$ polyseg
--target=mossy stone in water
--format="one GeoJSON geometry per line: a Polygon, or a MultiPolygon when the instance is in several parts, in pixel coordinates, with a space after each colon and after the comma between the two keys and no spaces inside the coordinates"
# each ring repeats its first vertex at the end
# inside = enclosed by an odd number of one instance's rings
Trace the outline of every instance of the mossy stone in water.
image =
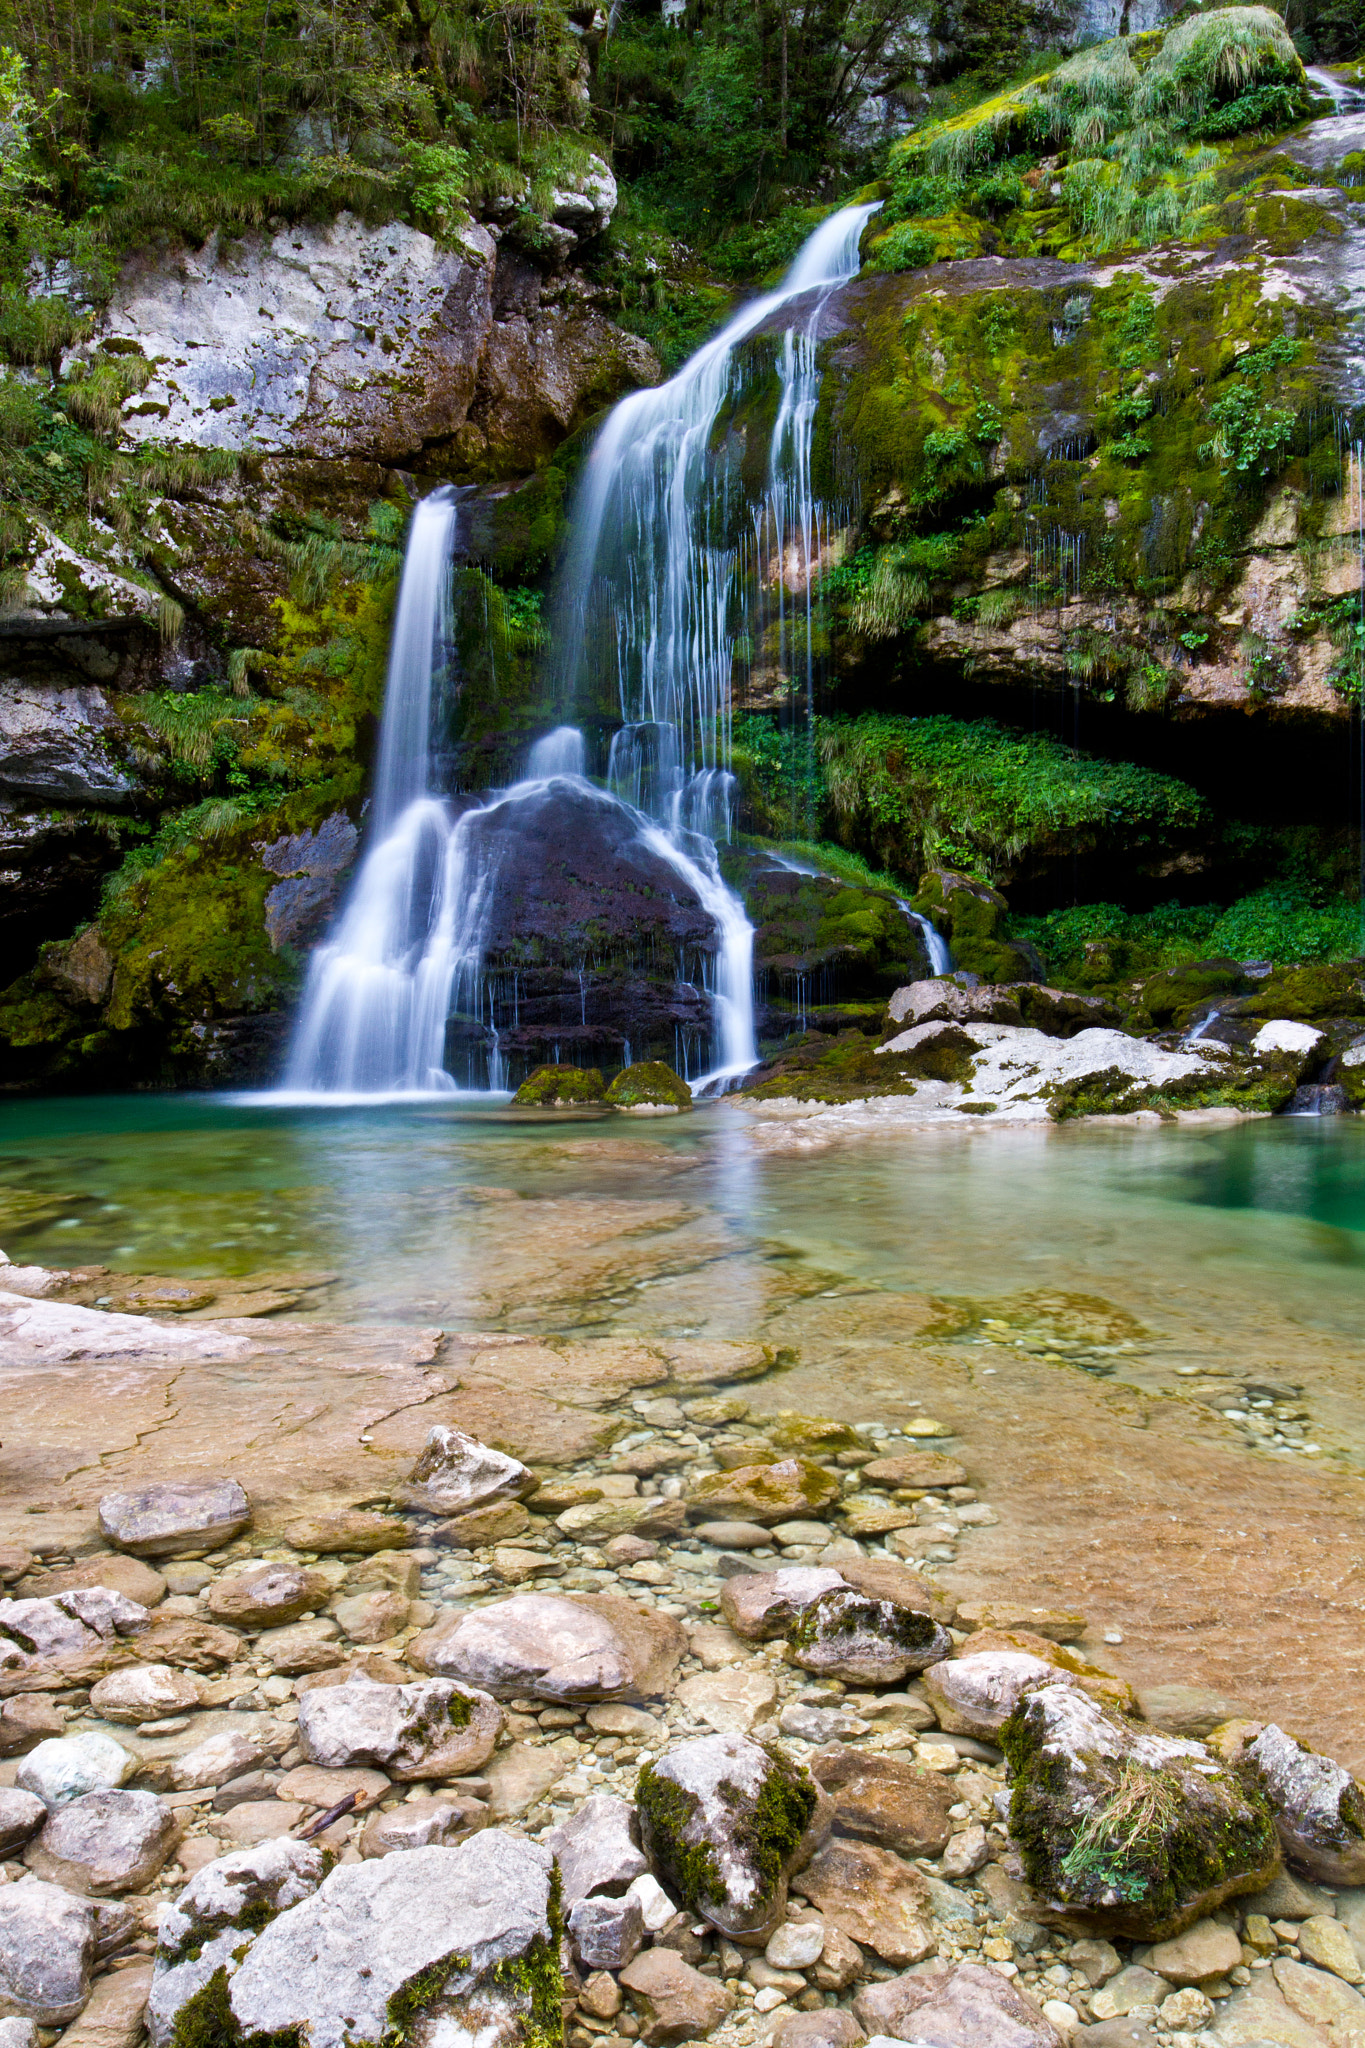
{"type": "Polygon", "coordinates": [[[912,908],[929,919],[948,941],[956,968],[992,983],[1041,981],[1045,978],[1040,959],[1026,942],[1007,939],[1004,932],[1009,909],[1005,897],[986,883],[943,867],[923,874],[912,908]]]}
{"type": "Polygon", "coordinates": [[[663,1061],[646,1061],[632,1064],[617,1074],[606,1091],[606,1100],[618,1109],[636,1113],[675,1113],[692,1107],[690,1087],[663,1061]]]}
{"type": "Polygon", "coordinates": [[[999,1734],[1012,1777],[1010,1828],[1029,1882],[1054,1908],[1088,1921],[1097,1933],[1147,1941],[1178,1933],[1229,1898],[1267,1885],[1279,1867],[1280,1853],[1274,1819],[1264,1793],[1221,1766],[1202,1743],[1163,1736],[1106,1709],[1072,1684],[1048,1683],[1027,1690],[999,1734]]]}
{"type": "Polygon", "coordinates": [[[600,1069],[552,1065],[538,1068],[530,1074],[513,1097],[514,1106],[571,1107],[602,1102],[606,1094],[600,1069]]]}
{"type": "Polygon", "coordinates": [[[686,1907],[726,1934],[744,1936],[760,1932],[780,1918],[786,1903],[787,1875],[819,1844],[809,1836],[820,1802],[808,1771],[746,1737],[733,1734],[709,1736],[676,1745],[655,1765],[646,1765],[638,1775],[637,1800],[642,1846],[667,1889],[686,1907]]]}

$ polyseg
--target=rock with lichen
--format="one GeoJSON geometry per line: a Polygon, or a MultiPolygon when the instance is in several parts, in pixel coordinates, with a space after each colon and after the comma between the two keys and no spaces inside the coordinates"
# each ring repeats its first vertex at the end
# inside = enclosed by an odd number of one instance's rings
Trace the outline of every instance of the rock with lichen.
{"type": "Polygon", "coordinates": [[[1000,1732],[1011,1778],[1010,1830],[1029,1882],[1054,1910],[1087,1921],[1094,1932],[1151,1941],[1178,1932],[1234,1896],[1268,1885],[1281,1863],[1274,1819],[1265,1794],[1240,1780],[1199,1742],[1163,1736],[1107,1710],[1075,1686],[1053,1681],[1029,1687],[1000,1732]]]}
{"type": "Polygon", "coordinates": [[[309,1896],[321,1882],[328,1868],[325,1852],[316,1846],[280,1837],[220,1857],[199,1870],[161,1922],[146,2021],[152,2048],[169,2048],[184,2012],[221,2012],[228,1979],[235,1973],[257,1936],[275,1917],[309,1896]]]}
{"type": "Polygon", "coordinates": [[[686,1908],[730,1936],[753,1937],[780,1919],[786,1905],[788,1877],[813,1851],[830,1824],[831,1808],[805,1770],[740,1734],[717,1734],[676,1745],[657,1763],[642,1768],[636,1789],[642,1845],[661,1884],[686,1908]]]}
{"type": "Polygon", "coordinates": [[[424,1447],[407,1480],[394,1494],[400,1505],[435,1514],[455,1515],[496,1502],[519,1499],[535,1490],[536,1476],[520,1461],[451,1426],[437,1425],[430,1430],[424,1447]]]}
{"type": "Polygon", "coordinates": [[[840,1495],[839,1482],[814,1461],[791,1457],[768,1464],[757,1464],[701,1477],[688,1495],[688,1515],[693,1520],[737,1519],[769,1526],[783,1521],[824,1515],[840,1495]]]}
{"type": "Polygon", "coordinates": [[[330,1768],[374,1764],[396,1781],[452,1779],[477,1771],[492,1755],[504,1725],[504,1711],[487,1692],[438,1677],[407,1684],[378,1683],[357,1672],[338,1687],[310,1687],[299,1699],[298,1737],[306,1760],[330,1768]]]}
{"type": "Polygon", "coordinates": [[[1352,1887],[1365,1884],[1365,1791],[1344,1767],[1273,1723],[1245,1730],[1245,1739],[1229,1741],[1223,1730],[1215,1730],[1209,1746],[1235,1764],[1243,1777],[1255,1783],[1269,1801],[1285,1858],[1289,1865],[1321,1883],[1352,1887]]]}
{"type": "Polygon", "coordinates": [[[788,1633],[794,1661],[808,1671],[850,1683],[891,1685],[944,1659],[951,1649],[951,1636],[927,1614],[892,1601],[874,1598],[846,1586],[822,1593],[803,1607],[788,1633]]]}

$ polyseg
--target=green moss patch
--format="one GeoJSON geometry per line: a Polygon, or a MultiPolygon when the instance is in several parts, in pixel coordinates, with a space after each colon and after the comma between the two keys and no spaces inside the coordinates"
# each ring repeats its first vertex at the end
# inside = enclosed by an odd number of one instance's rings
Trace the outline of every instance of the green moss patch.
{"type": "Polygon", "coordinates": [[[619,1108],[644,1106],[686,1109],[691,1107],[692,1097],[688,1085],[663,1061],[637,1062],[617,1074],[606,1091],[606,1100],[619,1108]]]}
{"type": "Polygon", "coordinates": [[[569,1107],[602,1103],[606,1093],[600,1070],[550,1065],[535,1069],[521,1085],[513,1099],[516,1106],[569,1107]]]}

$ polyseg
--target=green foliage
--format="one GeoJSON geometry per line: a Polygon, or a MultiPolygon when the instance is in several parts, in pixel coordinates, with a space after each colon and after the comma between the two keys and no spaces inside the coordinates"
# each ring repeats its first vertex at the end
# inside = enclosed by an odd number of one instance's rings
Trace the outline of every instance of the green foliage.
{"type": "Polygon", "coordinates": [[[1059,840],[1113,835],[1132,845],[1188,831],[1203,818],[1203,801],[1185,784],[1141,767],[1077,754],[1046,735],[1013,733],[987,719],[966,723],[943,717],[916,719],[867,713],[856,720],[826,717],[817,721],[817,743],[834,812],[847,836],[875,848],[887,865],[911,874],[939,864],[990,878],[1011,866],[1028,848],[1059,840]]]}
{"type": "Polygon", "coordinates": [[[240,701],[211,688],[182,694],[168,691],[144,693],[131,702],[127,714],[165,741],[173,765],[203,784],[236,763],[246,725],[240,701]]]}
{"type": "Polygon", "coordinates": [[[1010,931],[1034,944],[1046,963],[1049,976],[1065,985],[1112,983],[1205,959],[1270,960],[1278,964],[1307,960],[1341,961],[1359,957],[1364,947],[1360,903],[1337,896],[1319,900],[1301,884],[1285,879],[1223,908],[1215,904],[1183,905],[1173,901],[1135,914],[1114,903],[1079,904],[1038,916],[1012,918],[1010,931]]]}
{"type": "Polygon", "coordinates": [[[1209,404],[1207,418],[1215,433],[1199,454],[1206,460],[1210,452],[1239,472],[1269,477],[1282,467],[1294,433],[1295,412],[1265,400],[1250,385],[1240,383],[1209,404]]]}

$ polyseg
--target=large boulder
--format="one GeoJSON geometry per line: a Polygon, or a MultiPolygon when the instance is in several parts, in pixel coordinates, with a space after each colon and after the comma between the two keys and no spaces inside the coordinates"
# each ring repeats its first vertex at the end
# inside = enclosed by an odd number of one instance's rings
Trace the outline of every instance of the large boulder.
{"type": "Polygon", "coordinates": [[[927,1614],[888,1600],[876,1599],[847,1587],[823,1593],[804,1607],[788,1633],[794,1659],[804,1670],[856,1684],[892,1685],[941,1661],[951,1649],[951,1637],[927,1614]]]}
{"type": "Polygon", "coordinates": [[[82,1893],[99,1896],[141,1890],[156,1876],[181,1838],[181,1828],[174,1813],[155,1794],[144,1791],[108,1790],[87,1794],[58,1808],[25,1851],[24,1862],[41,1878],[82,1893]]]}
{"type": "Polygon", "coordinates": [[[434,1514],[454,1515],[499,1501],[521,1498],[535,1490],[536,1476],[519,1461],[484,1444],[456,1428],[439,1425],[433,1428],[407,1482],[394,1491],[398,1505],[434,1514]]]}
{"type": "Polygon", "coordinates": [[[376,1765],[397,1781],[450,1779],[474,1773],[492,1756],[505,1721],[503,1710],[488,1694],[438,1677],[401,1685],[377,1683],[358,1673],[340,1687],[311,1686],[299,1699],[298,1738],[304,1757],[314,1764],[335,1768],[356,1765],[376,1765]]]}
{"type": "Polygon", "coordinates": [[[637,1801],[642,1845],[659,1880],[674,1899],[728,1935],[751,1938],[770,1928],[785,1910],[788,1876],[809,1854],[819,1833],[829,1828],[829,1810],[807,1772],[742,1735],[715,1734],[673,1746],[657,1764],[644,1766],[637,1781],[637,1801]]]}
{"type": "Polygon", "coordinates": [[[825,1514],[840,1496],[839,1482],[820,1466],[806,1459],[789,1458],[768,1464],[748,1466],[699,1478],[688,1496],[688,1515],[694,1521],[725,1519],[747,1520],[766,1526],[825,1514]]]}
{"type": "Polygon", "coordinates": [[[560,2039],[563,1984],[559,1955],[562,1932],[555,1896],[553,1857],[543,1846],[498,1830],[486,1830],[451,1848],[436,1846],[335,1868],[314,1893],[269,1922],[225,1986],[227,2013],[244,2035],[305,2035],[311,2048],[344,2048],[401,2036],[433,2044],[472,2038],[514,2047],[560,2039]]]}
{"type": "Polygon", "coordinates": [[[1010,1829],[1031,1886],[1057,1909],[1090,1922],[1095,1932],[1152,1941],[1180,1931],[1232,1896],[1265,1886],[1279,1867],[1280,1852],[1271,1810],[1263,1794],[1246,1786],[1197,1742],[1161,1736],[1107,1710],[1075,1686],[1052,1681],[1028,1689],[1000,1733],[1011,1771],[1010,1829]]]}
{"type": "Polygon", "coordinates": [[[552,1701],[586,1701],[640,1698],[664,1692],[687,1644],[673,1618],[642,1609],[613,1595],[576,1598],[544,1594],[519,1594],[496,1604],[456,1616],[415,1638],[408,1647],[409,1659],[431,1674],[451,1677],[504,1698],[528,1695],[552,1701]]]}
{"type": "MultiPolygon", "coordinates": [[[[1273,1724],[1267,1724],[1240,1750],[1243,1775],[1250,1774],[1268,1798],[1285,1858],[1295,1868],[1321,1883],[1351,1887],[1365,1885],[1365,1792],[1346,1769],[1273,1724]]],[[[1222,1749],[1215,1735],[1214,1748],[1222,1749]]]]}
{"type": "Polygon", "coordinates": [[[323,1849],[280,1836],[218,1858],[200,1869],[161,1922],[146,2024],[153,2048],[168,2048],[180,2016],[193,2001],[202,2009],[214,2010],[213,1985],[220,1972],[230,1977],[257,1936],[271,1920],[313,1893],[327,1872],[327,1858],[323,1849]]]}
{"type": "Polygon", "coordinates": [[[953,1966],[938,1965],[865,1988],[854,2000],[854,2013],[869,2036],[916,2042],[932,2048],[1062,2048],[1063,2038],[1031,1997],[1016,1984],[979,1964],[964,1963],[953,1966]]]}
{"type": "Polygon", "coordinates": [[[143,1557],[169,1556],[218,1549],[247,1526],[251,1511],[244,1489],[234,1480],[166,1483],[104,1495],[99,1504],[100,1532],[113,1547],[143,1557]]]}
{"type": "Polygon", "coordinates": [[[15,1782],[21,1788],[37,1795],[50,1810],[94,1792],[120,1787],[134,1769],[135,1758],[114,1739],[95,1730],[73,1736],[56,1738],[39,1743],[25,1756],[17,1768],[15,1782]]]}
{"type": "Polygon", "coordinates": [[[96,1957],[96,1913],[93,1903],[60,1886],[40,1881],[0,1887],[0,2016],[28,2017],[43,2027],[61,2027],[78,2015],[89,1995],[91,1973],[96,1957]]]}

